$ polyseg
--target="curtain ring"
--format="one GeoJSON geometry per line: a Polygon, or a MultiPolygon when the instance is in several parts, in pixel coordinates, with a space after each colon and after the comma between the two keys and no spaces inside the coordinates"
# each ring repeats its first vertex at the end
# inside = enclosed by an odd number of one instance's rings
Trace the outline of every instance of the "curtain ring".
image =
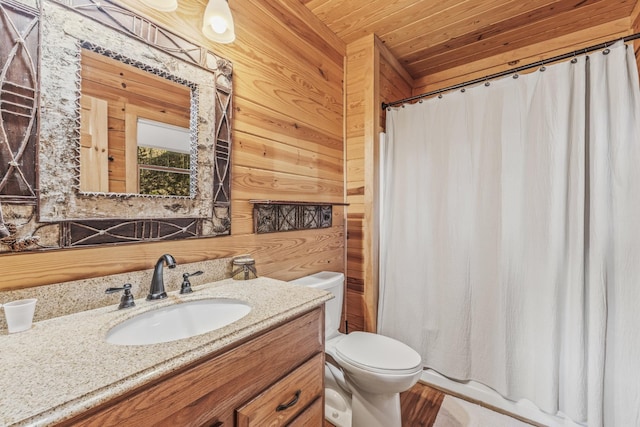
{"type": "Polygon", "coordinates": [[[544,60],[542,60],[541,63],[541,65],[539,69],[540,72],[544,72],[546,69],[546,68],[544,64],[544,60]]]}
{"type": "Polygon", "coordinates": [[[461,89],[461,93],[463,93],[467,91],[465,90],[467,89],[463,88],[461,89]]]}
{"type": "Polygon", "coordinates": [[[491,83],[487,80],[489,79],[487,79],[484,84],[485,87],[489,87],[491,83]]]}
{"type": "Polygon", "coordinates": [[[609,49],[607,44],[605,41],[604,45],[605,49],[602,51],[603,55],[608,55],[610,53],[610,49],[609,49]]]}
{"type": "Polygon", "coordinates": [[[519,78],[519,74],[518,73],[514,73],[512,77],[514,78],[512,79],[517,79],[519,78]]]}
{"type": "Polygon", "coordinates": [[[573,59],[570,61],[572,64],[576,64],[578,62],[575,51],[574,51],[573,55],[573,59]]]}

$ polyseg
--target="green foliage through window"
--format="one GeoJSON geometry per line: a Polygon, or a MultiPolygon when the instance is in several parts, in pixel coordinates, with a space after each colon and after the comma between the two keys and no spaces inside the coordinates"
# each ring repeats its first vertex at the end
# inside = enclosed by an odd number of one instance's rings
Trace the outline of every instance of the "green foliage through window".
{"type": "Polygon", "coordinates": [[[165,195],[190,196],[190,155],[162,149],[138,146],[138,153],[139,181],[139,193],[153,195],[165,195]]]}

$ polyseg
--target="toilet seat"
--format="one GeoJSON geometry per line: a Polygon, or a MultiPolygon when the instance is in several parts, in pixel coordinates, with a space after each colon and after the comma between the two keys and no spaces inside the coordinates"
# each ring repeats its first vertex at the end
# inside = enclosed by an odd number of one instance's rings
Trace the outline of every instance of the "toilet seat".
{"type": "Polygon", "coordinates": [[[341,339],[335,346],[335,354],[343,362],[348,363],[366,371],[384,374],[399,375],[412,374],[422,369],[421,357],[415,350],[401,342],[386,336],[363,332],[352,332],[341,339]]]}

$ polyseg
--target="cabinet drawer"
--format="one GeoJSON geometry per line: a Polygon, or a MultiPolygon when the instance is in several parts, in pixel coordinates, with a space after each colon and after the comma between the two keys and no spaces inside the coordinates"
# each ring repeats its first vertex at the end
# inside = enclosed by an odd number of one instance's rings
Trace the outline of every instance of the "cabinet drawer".
{"type": "Polygon", "coordinates": [[[292,421],[288,425],[287,427],[301,427],[318,426],[322,425],[324,414],[324,408],[323,399],[319,397],[306,409],[292,421]]]}
{"type": "Polygon", "coordinates": [[[284,426],[322,395],[323,389],[324,367],[324,358],[323,353],[318,353],[302,365],[237,410],[237,427],[256,427],[268,425],[272,427],[284,426]]]}

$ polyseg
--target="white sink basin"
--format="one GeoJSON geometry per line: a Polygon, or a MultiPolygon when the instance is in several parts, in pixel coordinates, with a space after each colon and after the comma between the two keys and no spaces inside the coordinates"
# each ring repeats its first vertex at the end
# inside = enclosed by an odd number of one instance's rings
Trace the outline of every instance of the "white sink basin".
{"type": "Polygon", "coordinates": [[[144,345],[168,342],[191,337],[218,329],[237,321],[248,314],[252,310],[249,305],[239,300],[218,298],[186,302],[168,306],[140,314],[117,325],[107,332],[106,341],[112,344],[123,345],[144,345]]]}

